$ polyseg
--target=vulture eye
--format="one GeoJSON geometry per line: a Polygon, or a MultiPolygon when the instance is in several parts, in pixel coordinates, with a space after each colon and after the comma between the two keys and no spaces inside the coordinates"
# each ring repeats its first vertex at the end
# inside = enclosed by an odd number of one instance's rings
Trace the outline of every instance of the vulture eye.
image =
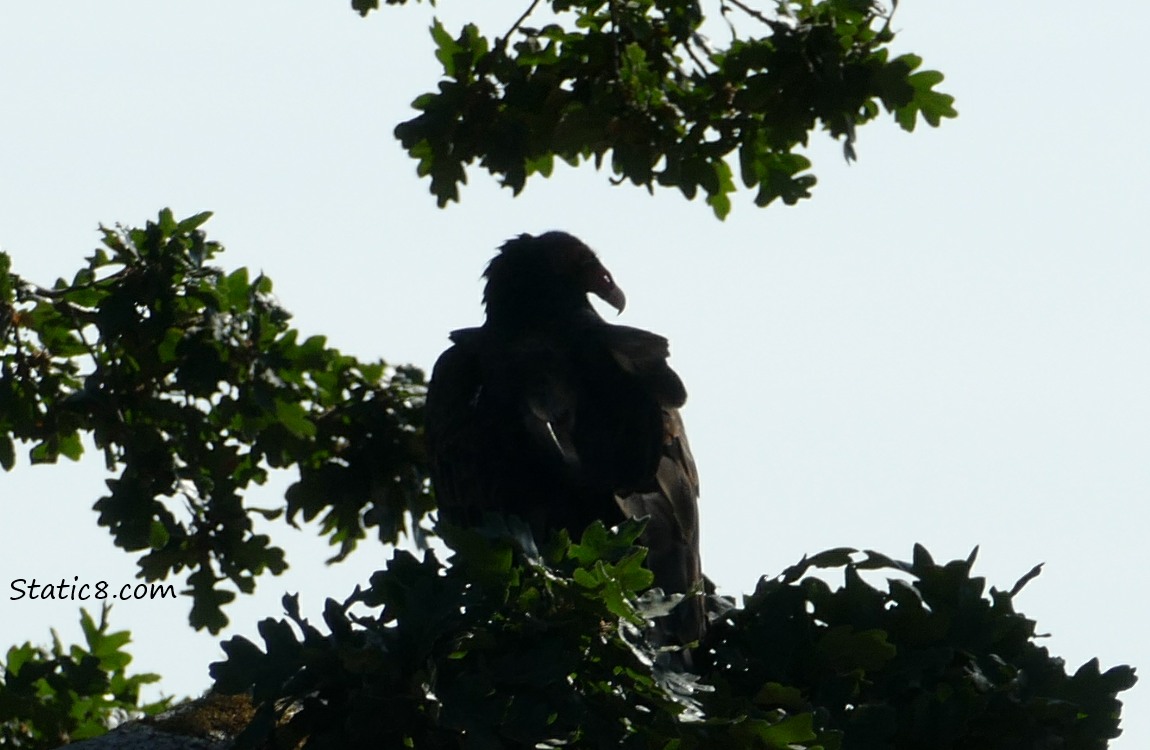
{"type": "Polygon", "coordinates": [[[616,285],[610,273],[599,264],[590,265],[585,269],[586,277],[586,288],[588,292],[594,293],[621,313],[625,307],[626,301],[624,293],[616,285]]]}

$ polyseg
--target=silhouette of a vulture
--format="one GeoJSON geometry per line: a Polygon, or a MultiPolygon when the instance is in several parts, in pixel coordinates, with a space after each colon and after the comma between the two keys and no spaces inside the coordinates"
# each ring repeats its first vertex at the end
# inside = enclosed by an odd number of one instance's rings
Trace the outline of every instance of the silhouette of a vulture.
{"type": "Polygon", "coordinates": [[[687,399],[683,383],[667,363],[668,340],[651,332],[606,322],[591,306],[587,294],[594,293],[621,312],[625,304],[624,294],[590,248],[569,233],[549,232],[538,236],[522,235],[505,243],[485,271],[485,324],[451,333],[452,345],[436,362],[427,395],[426,432],[432,473],[441,519],[460,527],[479,524],[485,512],[511,513],[525,520],[539,539],[557,529],[567,529],[576,539],[588,524],[598,519],[610,526],[628,517],[649,519],[641,541],[649,549],[647,564],[664,592],[689,594],[655,629],[660,639],[684,646],[700,639],[705,629],[699,549],[698,478],[678,409],[687,399]]]}

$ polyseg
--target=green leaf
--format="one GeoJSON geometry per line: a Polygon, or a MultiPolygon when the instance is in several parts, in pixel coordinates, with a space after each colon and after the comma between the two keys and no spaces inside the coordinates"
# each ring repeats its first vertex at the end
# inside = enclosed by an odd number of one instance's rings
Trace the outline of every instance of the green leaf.
{"type": "Polygon", "coordinates": [[[806,559],[807,564],[813,567],[824,568],[829,568],[842,567],[852,563],[852,557],[856,552],[855,548],[841,547],[821,552],[806,559]]]}
{"type": "Polygon", "coordinates": [[[605,577],[601,569],[597,568],[577,568],[573,572],[572,576],[574,581],[585,588],[590,589],[596,589],[602,586],[605,582],[605,577]]]}
{"type": "Polygon", "coordinates": [[[830,628],[819,643],[818,650],[826,658],[841,669],[861,669],[871,671],[879,669],[896,655],[897,649],[888,642],[888,634],[879,628],[856,632],[849,626],[844,625],[830,628]]]}
{"type": "Polygon", "coordinates": [[[149,537],[149,546],[155,550],[163,549],[168,543],[170,538],[170,534],[166,526],[161,521],[153,521],[151,525],[151,529],[149,537]]]}
{"type": "Polygon", "coordinates": [[[176,233],[178,225],[170,208],[163,208],[159,215],[158,226],[164,238],[169,237],[176,233]]]}
{"type": "Polygon", "coordinates": [[[312,421],[308,412],[301,404],[276,400],[275,405],[275,411],[276,419],[290,432],[297,437],[308,438],[315,436],[316,432],[316,425],[312,421]]]}
{"type": "Polygon", "coordinates": [[[53,441],[46,440],[38,443],[30,450],[30,463],[35,464],[54,463],[59,455],[53,441]]]}
{"type": "Polygon", "coordinates": [[[11,438],[7,435],[0,434],[0,466],[6,471],[10,471],[15,465],[15,453],[14,444],[11,438]]]}
{"type": "Polygon", "coordinates": [[[622,559],[613,568],[613,574],[623,588],[632,592],[644,590],[652,585],[654,580],[654,574],[642,565],[647,555],[647,550],[643,548],[638,548],[633,552],[622,559]]]}
{"type": "Polygon", "coordinates": [[[11,304],[14,300],[14,295],[13,278],[11,274],[11,261],[9,256],[5,252],[0,252],[0,304],[11,304]]]}
{"type": "Polygon", "coordinates": [[[1041,574],[1044,564],[1040,562],[1019,579],[1012,587],[1009,592],[1009,597],[1014,597],[1032,580],[1041,574]]]}
{"type": "Polygon", "coordinates": [[[73,461],[77,461],[81,458],[84,451],[81,439],[79,433],[74,432],[69,434],[64,435],[59,438],[59,452],[68,458],[73,461]]]}
{"type": "Polygon", "coordinates": [[[707,202],[712,208],[717,218],[723,220],[730,213],[731,203],[729,196],[735,189],[731,170],[728,164],[722,160],[712,161],[713,179],[708,188],[708,194],[707,202]]]}
{"type": "Polygon", "coordinates": [[[545,177],[550,177],[553,171],[554,163],[554,154],[546,154],[538,158],[526,160],[525,164],[526,170],[526,174],[540,174],[545,177]]]}
{"type": "Polygon", "coordinates": [[[762,706],[772,708],[777,707],[791,710],[800,709],[807,703],[800,690],[792,686],[783,685],[776,682],[766,682],[755,695],[754,702],[762,706]]]}
{"type": "Polygon", "coordinates": [[[913,547],[913,565],[912,570],[916,575],[923,576],[933,569],[938,567],[929,553],[921,543],[916,543],[913,547]]]}
{"type": "Polygon", "coordinates": [[[359,13],[362,16],[366,16],[370,11],[379,9],[379,0],[351,0],[352,9],[359,13]]]}
{"type": "Polygon", "coordinates": [[[447,77],[454,77],[456,70],[455,58],[463,49],[447,31],[438,18],[434,18],[430,31],[433,40],[436,46],[435,56],[443,66],[444,72],[447,77]]]}
{"type": "Polygon", "coordinates": [[[908,76],[907,81],[914,91],[914,97],[910,103],[896,110],[895,117],[901,127],[909,132],[913,131],[919,114],[933,127],[939,127],[942,119],[958,117],[954,105],[954,97],[933,90],[935,86],[944,80],[943,74],[936,71],[922,71],[908,76]]]}
{"type": "Polygon", "coordinates": [[[209,220],[214,213],[210,211],[204,211],[186,218],[182,220],[176,225],[174,234],[185,234],[197,229],[209,220]]]}
{"type": "Polygon", "coordinates": [[[242,266],[227,276],[221,284],[228,307],[238,312],[248,312],[250,299],[250,289],[248,269],[242,266]]]}
{"type": "Polygon", "coordinates": [[[805,713],[788,717],[777,723],[763,729],[758,734],[759,738],[771,748],[776,748],[780,750],[788,750],[798,744],[814,741],[817,737],[813,729],[813,718],[811,714],[805,713]]]}
{"type": "Polygon", "coordinates": [[[177,350],[184,337],[184,331],[175,327],[171,327],[165,331],[163,338],[156,347],[156,352],[159,363],[166,364],[177,361],[177,350]]]}

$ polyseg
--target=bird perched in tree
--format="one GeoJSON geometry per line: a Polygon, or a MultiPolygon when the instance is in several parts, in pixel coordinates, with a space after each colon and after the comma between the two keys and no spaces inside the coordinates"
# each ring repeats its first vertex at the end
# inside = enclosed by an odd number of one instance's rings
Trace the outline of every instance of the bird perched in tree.
{"type": "Polygon", "coordinates": [[[647,563],[664,592],[689,594],[656,629],[661,637],[681,645],[697,641],[704,632],[697,498],[699,481],[678,410],[687,398],[682,382],[668,364],[668,340],[651,332],[606,322],[589,303],[590,292],[622,312],[626,297],[592,250],[578,239],[561,231],[535,236],[524,234],[505,243],[485,271],[485,324],[451,333],[452,346],[437,359],[428,390],[425,425],[433,478],[441,519],[456,525],[477,525],[485,512],[513,514],[526,521],[538,537],[562,528],[576,537],[595,519],[610,526],[628,517],[649,519],[641,541],[649,549],[647,563]]]}

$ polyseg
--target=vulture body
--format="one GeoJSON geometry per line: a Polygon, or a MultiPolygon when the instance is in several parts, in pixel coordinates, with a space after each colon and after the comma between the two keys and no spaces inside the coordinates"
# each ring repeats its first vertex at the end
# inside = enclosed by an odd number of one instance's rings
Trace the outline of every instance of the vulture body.
{"type": "Polygon", "coordinates": [[[612,526],[627,517],[649,519],[641,541],[649,550],[647,563],[664,592],[689,594],[657,628],[658,637],[683,646],[700,639],[704,631],[697,500],[698,479],[678,410],[687,398],[681,380],[667,364],[668,340],[651,332],[604,322],[586,297],[592,292],[622,312],[626,299],[591,249],[569,234],[551,232],[539,236],[523,235],[504,244],[486,270],[485,324],[451,333],[452,346],[436,361],[427,395],[426,435],[441,519],[456,525],[476,525],[487,512],[514,514],[528,522],[537,537],[564,528],[575,538],[595,519],[612,526]]]}

